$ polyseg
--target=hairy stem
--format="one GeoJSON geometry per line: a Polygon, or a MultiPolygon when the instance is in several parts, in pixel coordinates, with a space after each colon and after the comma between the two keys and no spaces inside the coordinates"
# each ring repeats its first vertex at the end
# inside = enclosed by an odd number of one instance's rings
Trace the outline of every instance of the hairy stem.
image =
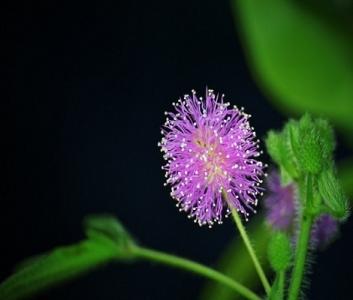
{"type": "Polygon", "coordinates": [[[301,200],[303,207],[301,213],[300,221],[299,226],[299,233],[297,238],[296,249],[294,264],[288,296],[288,300],[297,300],[299,295],[301,285],[304,273],[305,265],[309,243],[311,231],[311,227],[313,222],[313,217],[306,209],[307,205],[311,203],[313,199],[312,180],[311,176],[307,175],[304,181],[299,182],[299,187],[301,200]]]}
{"type": "Polygon", "coordinates": [[[288,300],[297,300],[299,293],[302,280],[304,273],[305,264],[310,236],[312,221],[312,217],[303,214],[301,219],[300,230],[298,238],[296,247],[296,251],[293,271],[290,285],[289,292],[288,300]]]}
{"type": "Polygon", "coordinates": [[[284,294],[285,278],[285,271],[280,271],[278,274],[278,281],[279,279],[278,285],[278,289],[279,293],[278,298],[280,299],[284,299],[284,294]]]}
{"type": "Polygon", "coordinates": [[[252,300],[260,300],[262,299],[253,292],[236,281],[229,277],[213,269],[193,261],[183,258],[166,253],[151,249],[135,246],[132,250],[136,257],[146,260],[151,261],[157,262],[162,264],[192,272],[207,278],[218,282],[232,289],[243,296],[244,298],[252,300]]]}

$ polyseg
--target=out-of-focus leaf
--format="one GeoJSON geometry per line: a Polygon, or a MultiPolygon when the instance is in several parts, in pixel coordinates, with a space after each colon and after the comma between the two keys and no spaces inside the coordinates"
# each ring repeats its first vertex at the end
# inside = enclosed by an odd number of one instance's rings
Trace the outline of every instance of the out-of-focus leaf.
{"type": "Polygon", "coordinates": [[[134,244],[130,236],[116,219],[106,216],[94,216],[86,219],[85,223],[85,227],[88,238],[76,244],[57,248],[47,253],[30,258],[18,266],[13,274],[0,284],[0,299],[12,300],[23,299],[30,297],[40,292],[65,281],[72,279],[82,274],[103,264],[116,260],[127,260],[133,257],[128,248],[134,244]]]}
{"type": "Polygon", "coordinates": [[[300,113],[307,111],[327,117],[338,125],[351,131],[353,127],[353,37],[342,32],[327,19],[304,6],[300,1],[294,1],[270,0],[266,1],[256,0],[232,0],[233,8],[244,43],[246,52],[259,85],[270,95],[269,99],[282,109],[300,113]]]}
{"type": "MultiPolygon", "coordinates": [[[[230,244],[220,259],[218,269],[223,273],[235,279],[244,285],[253,290],[261,284],[248,253],[245,248],[240,238],[230,243],[230,244]]],[[[269,231],[263,222],[263,217],[257,215],[248,225],[248,233],[254,246],[256,254],[259,258],[261,263],[265,270],[268,269],[268,263],[266,259],[267,245],[270,235],[269,231]]],[[[219,284],[211,282],[209,281],[201,293],[200,298],[202,300],[231,300],[242,299],[240,295],[235,295],[233,291],[219,284]]]]}
{"type": "Polygon", "coordinates": [[[94,240],[86,240],[77,244],[58,248],[45,255],[40,256],[32,261],[28,261],[21,266],[17,271],[3,282],[0,284],[0,299],[13,300],[26,298],[50,287],[73,278],[97,266],[107,262],[115,258],[116,254],[116,247],[110,240],[105,242],[94,240]]]}
{"type": "Polygon", "coordinates": [[[89,215],[84,220],[84,224],[85,232],[88,237],[92,239],[99,239],[103,237],[112,241],[119,247],[117,248],[124,250],[135,243],[129,233],[124,227],[115,217],[108,215],[89,215]]]}

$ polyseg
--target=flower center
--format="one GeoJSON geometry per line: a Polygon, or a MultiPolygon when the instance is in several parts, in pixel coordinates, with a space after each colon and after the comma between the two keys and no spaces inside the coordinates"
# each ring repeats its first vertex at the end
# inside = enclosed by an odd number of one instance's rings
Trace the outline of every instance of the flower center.
{"type": "Polygon", "coordinates": [[[223,168],[225,163],[226,157],[222,151],[221,140],[212,130],[208,128],[204,128],[196,131],[194,139],[194,143],[196,147],[197,158],[202,162],[203,169],[204,171],[205,179],[209,183],[213,182],[216,179],[222,177],[226,177],[226,173],[223,168]]]}

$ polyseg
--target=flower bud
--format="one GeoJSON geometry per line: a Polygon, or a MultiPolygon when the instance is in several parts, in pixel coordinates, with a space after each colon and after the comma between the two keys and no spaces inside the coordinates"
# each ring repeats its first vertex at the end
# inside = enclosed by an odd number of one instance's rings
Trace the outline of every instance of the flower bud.
{"type": "Polygon", "coordinates": [[[349,212],[347,199],[345,195],[339,182],[333,172],[332,168],[330,168],[321,172],[318,178],[318,189],[320,194],[323,199],[325,205],[331,214],[335,217],[341,219],[345,219],[348,215],[349,212]]]}
{"type": "Polygon", "coordinates": [[[288,184],[293,181],[293,179],[298,177],[298,171],[292,155],[291,146],[290,142],[289,137],[285,132],[278,132],[270,131],[266,139],[266,143],[267,149],[273,160],[280,166],[281,180],[283,184],[288,184]]]}
{"type": "Polygon", "coordinates": [[[284,271],[290,266],[292,258],[292,250],[291,246],[290,241],[286,234],[278,231],[273,234],[270,240],[268,248],[268,258],[270,263],[273,270],[277,272],[284,271]]]}
{"type": "Polygon", "coordinates": [[[301,169],[305,172],[313,174],[318,174],[321,170],[324,164],[324,156],[322,152],[322,146],[321,137],[319,131],[316,127],[314,122],[310,116],[307,114],[300,119],[299,124],[299,139],[298,143],[300,145],[298,153],[298,159],[301,169]]]}

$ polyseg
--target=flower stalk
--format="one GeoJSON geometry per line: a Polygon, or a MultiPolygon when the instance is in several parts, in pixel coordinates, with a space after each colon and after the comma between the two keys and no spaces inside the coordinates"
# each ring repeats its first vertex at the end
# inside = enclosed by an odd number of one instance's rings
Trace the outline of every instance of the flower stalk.
{"type": "MultiPolygon", "coordinates": [[[[241,237],[243,239],[246,249],[248,252],[256,270],[256,271],[260,278],[262,284],[266,292],[266,294],[269,294],[271,288],[264,271],[262,268],[260,263],[255,253],[255,251],[251,244],[250,240],[247,234],[243,224],[239,215],[236,209],[232,208],[231,210],[234,222],[238,229],[241,237]]],[[[226,202],[228,202],[227,194],[223,193],[223,197],[226,202]]]]}
{"type": "Polygon", "coordinates": [[[184,270],[189,271],[220,283],[230,288],[241,295],[246,299],[253,300],[260,300],[262,299],[253,292],[238,282],[231,278],[213,269],[193,261],[173,255],[155,250],[136,246],[132,250],[136,258],[138,258],[159,263],[180,269],[184,270]]]}
{"type": "Polygon", "coordinates": [[[238,213],[235,209],[231,210],[234,221],[239,231],[244,243],[253,263],[257,273],[267,294],[269,294],[271,288],[267,278],[259,261],[252,246],[249,238],[243,225],[240,217],[238,213]]]}

